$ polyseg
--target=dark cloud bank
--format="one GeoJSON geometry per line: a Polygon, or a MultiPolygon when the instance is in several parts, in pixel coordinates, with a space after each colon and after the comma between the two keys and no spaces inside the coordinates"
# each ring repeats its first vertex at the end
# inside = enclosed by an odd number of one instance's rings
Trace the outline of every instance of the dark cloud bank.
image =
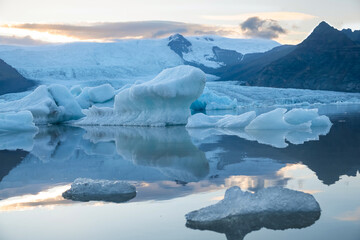
{"type": "Polygon", "coordinates": [[[280,34],[285,34],[287,31],[282,27],[280,25],[277,21],[269,19],[264,19],[266,20],[260,19],[261,18],[254,16],[256,17],[251,17],[247,19],[247,20],[240,24],[241,29],[245,35],[252,37],[262,38],[269,39],[277,38],[280,34]]]}

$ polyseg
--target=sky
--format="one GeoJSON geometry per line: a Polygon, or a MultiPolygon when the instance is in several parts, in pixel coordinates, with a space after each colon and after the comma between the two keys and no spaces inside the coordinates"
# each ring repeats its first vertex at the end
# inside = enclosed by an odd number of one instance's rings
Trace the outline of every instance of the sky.
{"type": "Polygon", "coordinates": [[[297,44],[307,37],[320,21],[326,21],[337,29],[350,28],[354,30],[360,30],[360,0],[219,0],[116,0],[0,0],[0,44],[24,44],[33,45],[51,42],[91,41],[106,42],[116,39],[141,38],[158,38],[167,37],[174,33],[180,33],[186,36],[193,35],[218,35],[235,38],[264,38],[273,39],[283,44],[297,44]]]}

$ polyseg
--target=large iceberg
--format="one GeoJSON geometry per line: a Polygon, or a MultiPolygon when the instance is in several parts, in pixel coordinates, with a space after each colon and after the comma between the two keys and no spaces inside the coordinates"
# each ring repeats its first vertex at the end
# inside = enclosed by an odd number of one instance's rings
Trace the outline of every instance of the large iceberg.
{"type": "Polygon", "coordinates": [[[189,66],[180,66],[163,70],[159,75],[152,80],[144,83],[134,85],[119,92],[115,97],[114,108],[100,108],[94,107],[84,111],[86,117],[75,124],[80,125],[122,125],[145,126],[161,126],[186,124],[187,120],[190,115],[190,106],[202,93],[205,85],[206,75],[200,69],[189,66]]]}
{"type": "Polygon", "coordinates": [[[95,201],[120,202],[125,202],[135,197],[136,195],[136,190],[135,186],[123,181],[97,180],[88,179],[84,178],[78,178],[71,184],[71,188],[62,194],[64,198],[76,201],[95,201]]]}
{"type": "Polygon", "coordinates": [[[207,222],[219,220],[233,216],[258,213],[268,212],[320,212],[321,210],[319,205],[313,196],[307,193],[301,192],[280,187],[271,187],[262,189],[255,193],[246,192],[242,191],[239,187],[235,186],[230,188],[226,191],[224,199],[213,205],[186,214],[187,221],[196,222],[207,222]]]}
{"type": "Polygon", "coordinates": [[[21,111],[19,112],[13,112],[1,113],[0,111],[0,133],[4,132],[29,131],[35,131],[35,133],[38,129],[33,122],[33,117],[30,111],[21,111]]]}

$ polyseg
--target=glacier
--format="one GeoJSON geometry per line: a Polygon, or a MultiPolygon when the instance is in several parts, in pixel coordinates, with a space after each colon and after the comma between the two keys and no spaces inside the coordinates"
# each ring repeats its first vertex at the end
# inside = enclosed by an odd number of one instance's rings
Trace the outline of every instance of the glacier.
{"type": "Polygon", "coordinates": [[[75,123],[77,125],[121,125],[144,126],[156,126],[177,125],[186,124],[187,120],[190,115],[190,105],[202,94],[206,80],[206,74],[197,68],[185,65],[163,70],[160,74],[150,81],[133,85],[120,91],[115,97],[114,104],[114,108],[99,108],[95,106],[85,111],[86,117],[75,123]]]}
{"type": "Polygon", "coordinates": [[[212,67],[220,67],[221,63],[214,61],[213,47],[216,46],[225,49],[234,50],[243,54],[257,52],[263,52],[271,49],[280,44],[272,40],[254,39],[232,39],[214,36],[208,37],[203,36],[199,37],[186,37],[192,44],[193,49],[183,59],[168,47],[169,38],[157,39],[136,39],[118,40],[109,43],[81,42],[62,44],[55,44],[43,46],[12,46],[0,45],[0,58],[7,62],[21,73],[25,77],[29,79],[40,80],[43,84],[60,83],[69,86],[73,86],[75,81],[78,84],[89,86],[97,85],[99,82],[104,83],[110,83],[117,88],[127,83],[133,83],[138,79],[144,80],[153,78],[164,69],[182,65],[187,61],[212,67]]]}
{"type": "Polygon", "coordinates": [[[271,187],[262,189],[255,193],[253,193],[242,191],[239,187],[235,186],[228,189],[225,194],[224,199],[213,205],[186,214],[187,221],[196,222],[207,222],[219,220],[232,216],[268,212],[320,212],[321,210],[319,205],[315,198],[310,194],[280,187],[271,187]]]}
{"type": "Polygon", "coordinates": [[[66,199],[77,201],[96,201],[117,202],[115,203],[125,202],[135,197],[136,195],[136,187],[127,182],[121,181],[100,180],[96,180],[84,178],[78,178],[71,184],[71,188],[63,193],[62,196],[66,199]]]}

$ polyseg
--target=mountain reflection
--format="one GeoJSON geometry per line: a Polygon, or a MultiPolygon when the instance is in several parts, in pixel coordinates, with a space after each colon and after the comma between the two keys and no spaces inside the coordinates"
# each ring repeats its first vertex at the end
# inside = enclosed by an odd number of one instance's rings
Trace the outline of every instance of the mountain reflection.
{"type": "Polygon", "coordinates": [[[242,240],[245,236],[251,232],[259,230],[262,228],[265,228],[275,230],[284,230],[292,228],[299,229],[304,228],[310,226],[316,222],[320,217],[320,211],[316,212],[268,212],[249,214],[233,216],[225,218],[220,220],[208,222],[196,222],[188,221],[185,225],[189,228],[203,230],[207,230],[214,231],[220,233],[225,233],[227,240],[242,240]]]}

